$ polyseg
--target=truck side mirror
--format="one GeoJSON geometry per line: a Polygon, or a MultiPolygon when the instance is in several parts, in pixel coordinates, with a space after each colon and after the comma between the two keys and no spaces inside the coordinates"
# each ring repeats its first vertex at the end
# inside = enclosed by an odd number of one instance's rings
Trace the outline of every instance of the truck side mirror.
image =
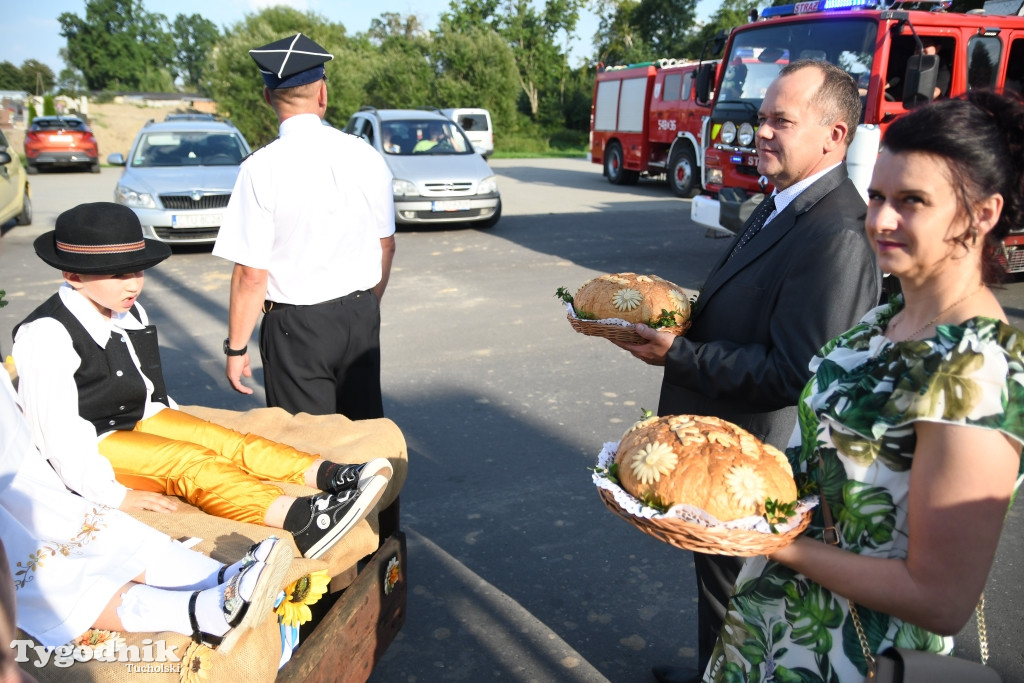
{"type": "Polygon", "coordinates": [[[696,98],[698,102],[702,104],[707,103],[710,99],[711,84],[715,71],[715,65],[712,63],[704,63],[699,66],[696,72],[696,98]]]}
{"type": "Polygon", "coordinates": [[[716,55],[720,54],[724,48],[728,38],[729,32],[723,29],[716,34],[712,40],[712,44],[713,54],[716,55]]]}
{"type": "Polygon", "coordinates": [[[933,99],[939,68],[939,55],[913,55],[908,60],[904,83],[903,97],[902,102],[905,108],[910,109],[933,99]]]}

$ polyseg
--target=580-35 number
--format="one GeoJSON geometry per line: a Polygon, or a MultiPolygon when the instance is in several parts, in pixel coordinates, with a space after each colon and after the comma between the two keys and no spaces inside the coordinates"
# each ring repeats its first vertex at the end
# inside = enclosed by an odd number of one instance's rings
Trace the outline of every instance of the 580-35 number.
{"type": "Polygon", "coordinates": [[[674,131],[677,129],[677,125],[676,120],[670,119],[668,120],[661,120],[657,121],[659,130],[667,130],[674,131]]]}

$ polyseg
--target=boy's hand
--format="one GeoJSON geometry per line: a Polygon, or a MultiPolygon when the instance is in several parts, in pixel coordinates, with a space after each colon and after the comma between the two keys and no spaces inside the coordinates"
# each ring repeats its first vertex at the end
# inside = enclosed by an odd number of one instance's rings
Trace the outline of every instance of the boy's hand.
{"type": "Polygon", "coordinates": [[[168,513],[173,512],[177,509],[177,501],[167,496],[153,492],[135,490],[129,489],[119,509],[126,512],[145,510],[168,513]]]}

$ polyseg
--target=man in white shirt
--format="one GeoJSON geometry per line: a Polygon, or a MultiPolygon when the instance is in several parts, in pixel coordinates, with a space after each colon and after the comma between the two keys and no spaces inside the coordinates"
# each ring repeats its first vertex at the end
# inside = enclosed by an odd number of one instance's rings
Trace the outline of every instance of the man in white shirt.
{"type": "Polygon", "coordinates": [[[252,377],[247,345],[262,309],[260,340],[267,404],[295,413],[327,414],[340,413],[352,419],[383,417],[380,382],[379,303],[388,281],[395,249],[393,197],[390,172],[379,153],[359,139],[322,124],[328,101],[324,63],[333,57],[306,36],[299,34],[250,51],[265,80],[264,97],[280,121],[280,137],[243,162],[213,253],[233,262],[228,336],[224,344],[227,377],[235,391],[252,394],[241,378],[252,377]]]}

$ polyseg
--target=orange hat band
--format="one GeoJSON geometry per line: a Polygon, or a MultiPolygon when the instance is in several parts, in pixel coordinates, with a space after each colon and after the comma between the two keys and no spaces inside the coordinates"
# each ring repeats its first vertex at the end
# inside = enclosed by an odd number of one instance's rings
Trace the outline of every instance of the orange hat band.
{"type": "Polygon", "coordinates": [[[125,253],[145,250],[145,240],[138,240],[140,241],[118,244],[96,245],[82,245],[66,243],[67,242],[56,241],[56,245],[57,249],[63,252],[81,254],[106,254],[125,253]]]}

